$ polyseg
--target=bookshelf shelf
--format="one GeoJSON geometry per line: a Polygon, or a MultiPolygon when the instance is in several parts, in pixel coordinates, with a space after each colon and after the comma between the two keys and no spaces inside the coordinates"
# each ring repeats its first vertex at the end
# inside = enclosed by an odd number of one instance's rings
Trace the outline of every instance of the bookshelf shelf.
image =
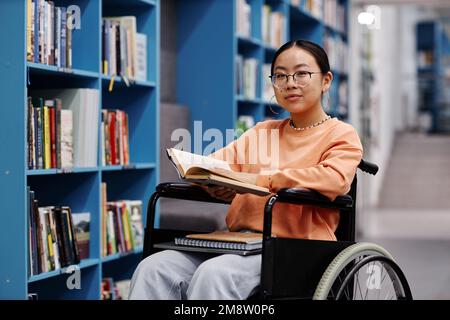
{"type": "Polygon", "coordinates": [[[71,268],[77,268],[82,269],[98,265],[99,261],[99,259],[84,259],[78,264],[66,267],[56,270],[49,272],[47,272],[36,275],[29,277],[28,282],[29,283],[35,282],[46,279],[70,273],[71,268]]]}
{"type": "Polygon", "coordinates": [[[134,164],[124,165],[104,166],[101,167],[101,170],[106,172],[111,171],[132,170],[147,169],[155,169],[156,167],[156,163],[132,163],[134,164]]]}
{"type": "Polygon", "coordinates": [[[27,65],[32,73],[39,73],[47,75],[51,75],[53,74],[61,76],[75,77],[79,77],[98,78],[99,74],[95,72],[84,70],[77,69],[59,68],[56,66],[37,63],[31,62],[27,62],[27,65]]]}
{"type": "Polygon", "coordinates": [[[103,0],[103,2],[109,5],[116,6],[124,6],[128,7],[133,6],[156,6],[157,2],[156,0],[103,0]]]}
{"type": "Polygon", "coordinates": [[[260,99],[251,99],[241,96],[237,96],[237,98],[236,98],[239,103],[243,103],[256,104],[260,104],[264,102],[260,99]]]}
{"type": "Polygon", "coordinates": [[[251,38],[239,36],[237,36],[239,45],[246,46],[254,47],[258,47],[262,46],[262,44],[261,40],[255,38],[251,38]]]}
{"type": "Polygon", "coordinates": [[[143,250],[142,248],[139,248],[132,251],[120,253],[112,254],[114,255],[109,255],[105,257],[102,257],[102,263],[106,263],[108,262],[115,261],[124,257],[129,257],[129,256],[142,254],[143,250]]]}
{"type": "Polygon", "coordinates": [[[54,169],[43,169],[31,170],[27,170],[27,176],[44,175],[65,174],[82,173],[97,172],[99,168],[95,167],[86,167],[82,168],[74,168],[54,169]]]}
{"type": "MultiPolygon", "coordinates": [[[[107,183],[107,201],[128,200],[141,200],[144,225],[147,201],[159,180],[159,38],[160,0],[81,0],[76,2],[80,9],[81,19],[81,28],[72,31],[72,68],[63,68],[27,60],[27,0],[13,1],[0,1],[0,41],[9,45],[0,51],[0,86],[7,89],[2,92],[4,104],[11,107],[0,108],[0,118],[9,120],[0,128],[0,136],[9,138],[2,141],[2,148],[8,151],[8,156],[0,158],[0,191],[5,199],[12,200],[0,202],[0,211],[5,222],[0,225],[0,299],[27,299],[30,294],[37,294],[38,299],[101,299],[102,278],[111,277],[115,280],[129,279],[141,258],[142,249],[133,250],[131,254],[115,256],[111,263],[104,264],[101,257],[102,239],[102,182],[107,183]],[[98,135],[93,136],[99,143],[96,165],[63,169],[28,170],[27,139],[27,96],[40,97],[38,90],[54,89],[63,90],[68,88],[95,89],[99,92],[98,112],[98,135]],[[73,214],[90,212],[89,233],[89,256],[76,266],[81,269],[81,289],[69,290],[65,282],[70,275],[66,268],[30,275],[29,252],[29,218],[28,189],[33,190],[39,206],[69,206],[73,214]],[[129,88],[120,77],[115,79],[112,93],[107,90],[111,77],[101,74],[102,50],[102,17],[123,16],[136,15],[137,32],[147,35],[147,80],[131,82],[129,88]],[[100,141],[101,109],[122,109],[128,116],[130,165],[102,167],[100,141]]],[[[67,0],[59,0],[54,2],[58,6],[67,6],[75,4],[67,0]]]]}
{"type": "MultiPolygon", "coordinates": [[[[156,83],[152,81],[137,81],[131,80],[133,81],[129,81],[129,87],[135,87],[135,86],[139,87],[139,86],[152,88],[156,87],[156,83]]],[[[113,90],[119,87],[120,88],[126,88],[128,87],[125,82],[121,77],[114,77],[114,81],[113,90]]],[[[102,86],[109,89],[110,82],[112,77],[110,76],[102,75],[102,86]]]]}

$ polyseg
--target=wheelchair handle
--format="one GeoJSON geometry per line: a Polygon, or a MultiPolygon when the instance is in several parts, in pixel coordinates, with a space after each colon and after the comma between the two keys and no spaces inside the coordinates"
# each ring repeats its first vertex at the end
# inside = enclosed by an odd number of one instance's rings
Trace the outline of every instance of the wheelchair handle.
{"type": "Polygon", "coordinates": [[[361,159],[360,164],[359,162],[358,168],[362,170],[364,172],[374,175],[378,172],[379,168],[376,164],[369,162],[363,159],[361,159]]]}

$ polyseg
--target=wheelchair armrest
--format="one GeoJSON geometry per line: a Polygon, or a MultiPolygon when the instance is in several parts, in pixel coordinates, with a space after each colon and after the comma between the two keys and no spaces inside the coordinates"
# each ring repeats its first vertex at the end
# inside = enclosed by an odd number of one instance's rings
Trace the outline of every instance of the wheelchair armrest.
{"type": "Polygon", "coordinates": [[[316,191],[308,189],[298,188],[283,188],[278,191],[277,196],[278,197],[277,201],[282,202],[296,204],[300,204],[317,206],[326,208],[330,208],[342,210],[348,210],[352,208],[353,204],[353,200],[351,196],[347,195],[338,196],[334,201],[329,200],[328,198],[316,191]]]}
{"type": "Polygon", "coordinates": [[[264,210],[263,238],[268,240],[271,236],[272,224],[272,209],[276,202],[281,202],[295,204],[309,205],[342,210],[351,210],[353,206],[353,198],[349,195],[338,196],[334,201],[329,200],[328,198],[316,191],[307,189],[297,188],[284,188],[279,190],[276,194],[270,197],[266,203],[264,210]]]}
{"type": "Polygon", "coordinates": [[[192,183],[182,182],[167,182],[161,183],[156,187],[156,192],[158,192],[160,197],[180,199],[198,201],[218,203],[224,204],[228,204],[231,202],[224,201],[213,197],[207,192],[198,185],[192,183]]]}

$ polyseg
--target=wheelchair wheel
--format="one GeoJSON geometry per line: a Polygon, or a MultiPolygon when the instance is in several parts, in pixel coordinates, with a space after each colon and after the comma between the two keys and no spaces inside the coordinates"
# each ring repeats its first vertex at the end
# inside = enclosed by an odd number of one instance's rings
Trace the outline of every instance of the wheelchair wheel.
{"type": "Polygon", "coordinates": [[[334,300],[411,300],[412,296],[408,283],[403,273],[392,257],[390,253],[383,248],[375,244],[369,243],[357,243],[341,251],[330,264],[322,276],[314,294],[313,299],[318,300],[323,300],[327,299],[334,300]]]}

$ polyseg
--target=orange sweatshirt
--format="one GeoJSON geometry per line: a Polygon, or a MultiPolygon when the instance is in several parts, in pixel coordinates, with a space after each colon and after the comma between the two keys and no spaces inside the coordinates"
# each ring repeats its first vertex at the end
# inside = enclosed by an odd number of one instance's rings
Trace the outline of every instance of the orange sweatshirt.
{"type": "MultiPolygon", "coordinates": [[[[234,171],[253,173],[258,173],[257,185],[269,188],[275,194],[279,189],[300,187],[316,190],[333,201],[337,196],[348,193],[363,152],[361,142],[353,126],[333,118],[316,127],[299,132],[289,126],[289,119],[281,120],[271,120],[260,122],[225,147],[215,152],[211,156],[228,162],[234,171]]],[[[274,207],[272,232],[277,236],[282,237],[329,240],[337,240],[334,233],[339,223],[339,214],[337,210],[301,205],[278,203],[274,207]]],[[[236,231],[243,229],[262,231],[264,206],[270,196],[263,197],[250,194],[237,194],[229,207],[226,220],[229,230],[236,231]]]]}

